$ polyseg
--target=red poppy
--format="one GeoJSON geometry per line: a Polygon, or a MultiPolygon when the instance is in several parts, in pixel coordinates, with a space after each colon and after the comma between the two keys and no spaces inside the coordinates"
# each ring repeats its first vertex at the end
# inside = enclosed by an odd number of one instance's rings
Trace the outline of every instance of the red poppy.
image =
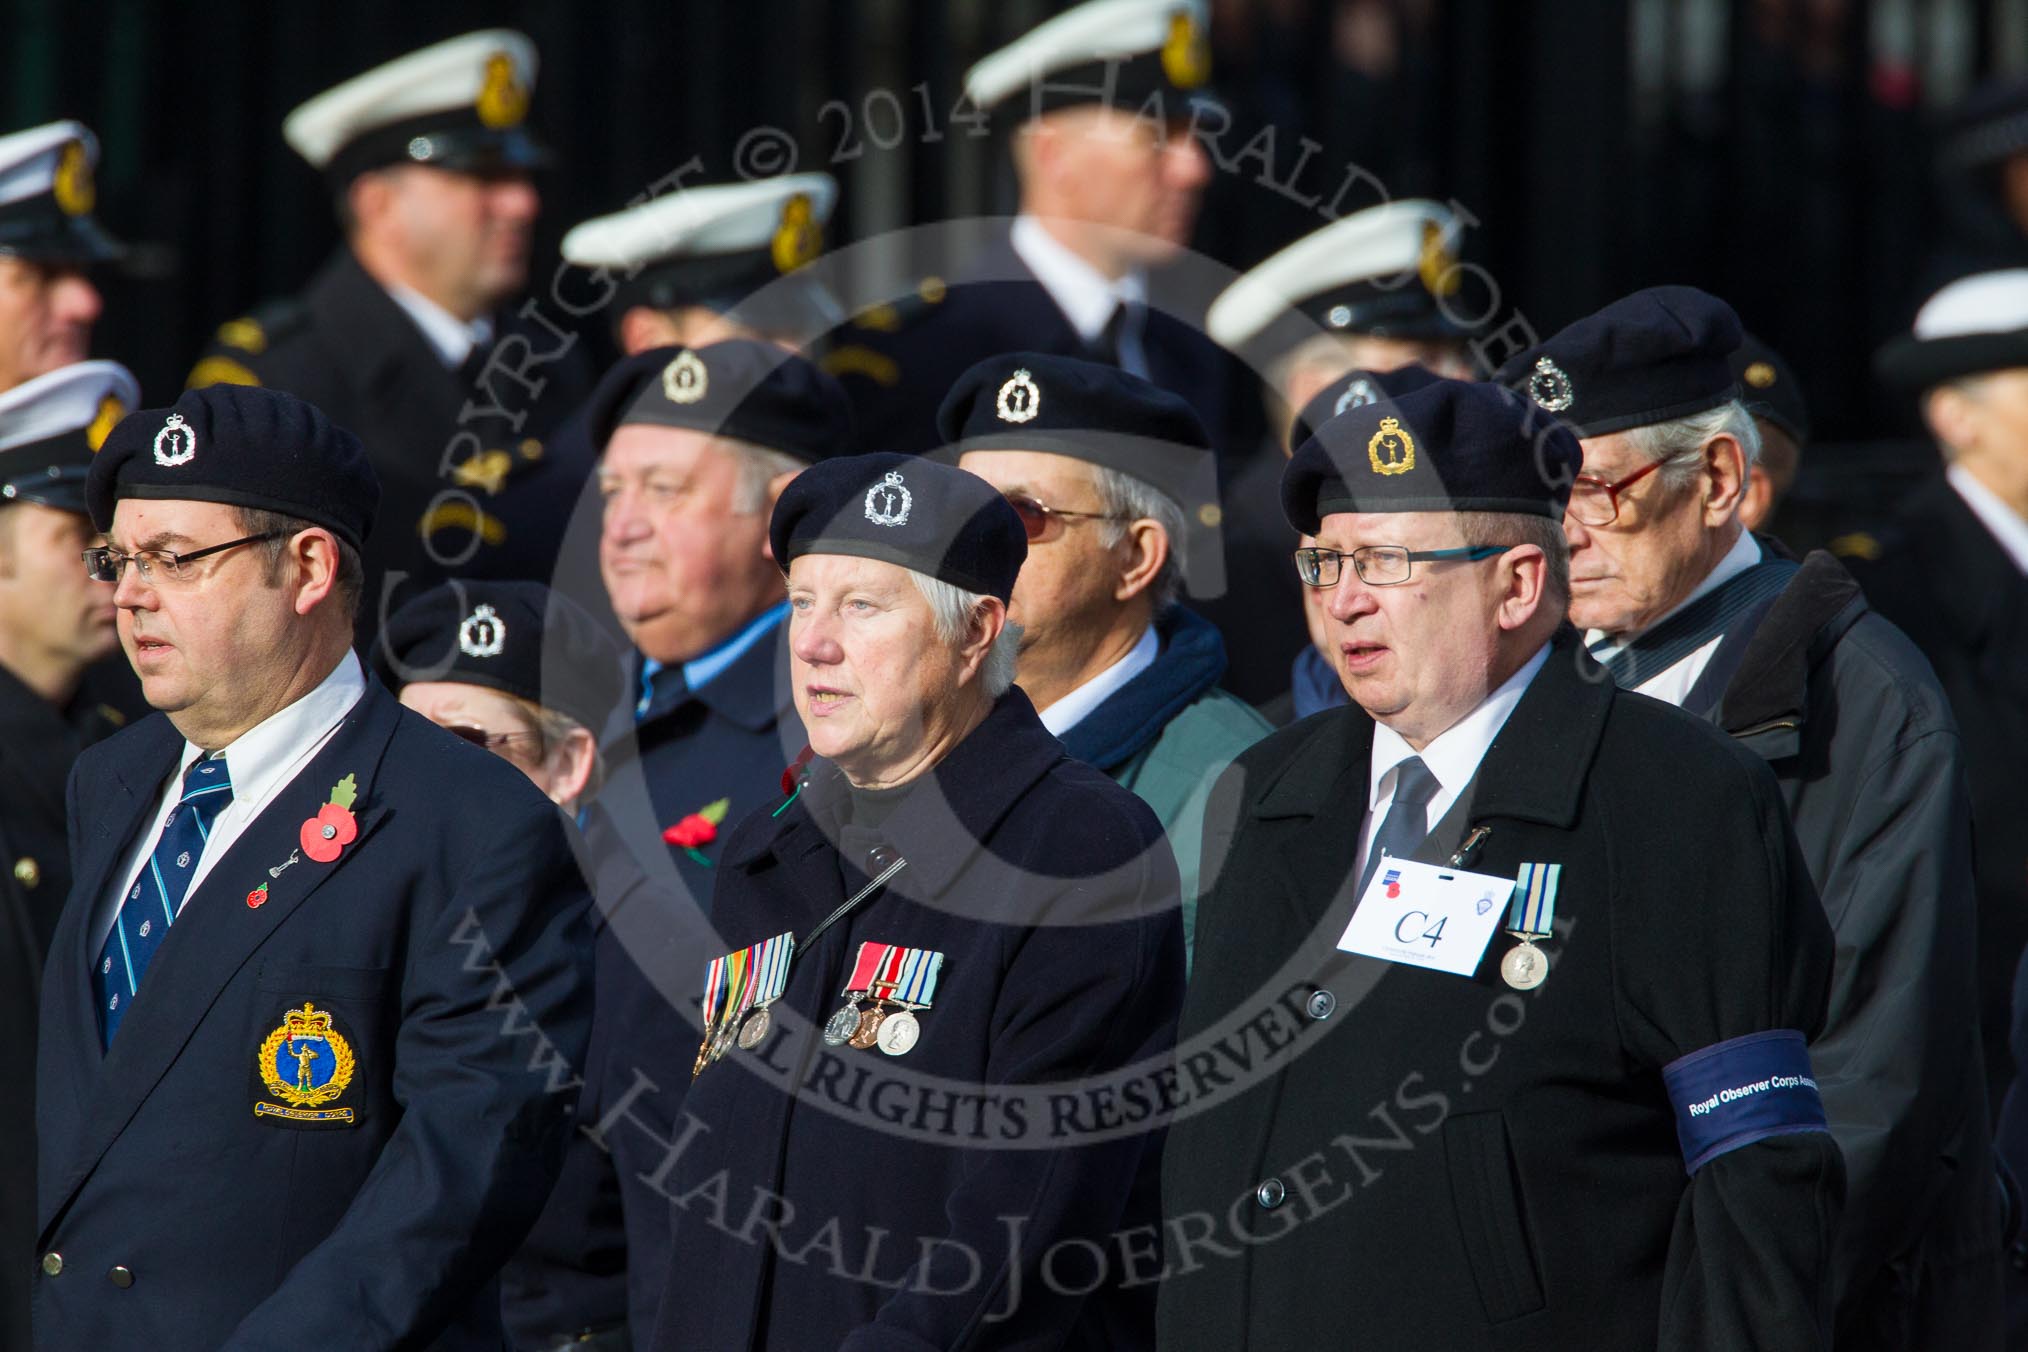
{"type": "Polygon", "coordinates": [[[691,850],[715,840],[717,833],[716,824],[700,813],[691,813],[663,831],[663,839],[669,844],[691,850]]]}
{"type": "Polygon", "coordinates": [[[814,749],[807,744],[785,769],[781,778],[781,790],[784,794],[795,792],[803,771],[814,757],[814,749]]]}
{"type": "Polygon", "coordinates": [[[316,862],[331,862],[337,858],[344,847],[357,837],[357,826],[353,815],[347,808],[336,803],[326,802],[314,817],[305,821],[300,828],[299,841],[303,853],[316,862]]]}
{"type": "Polygon", "coordinates": [[[263,884],[249,892],[246,897],[246,903],[249,908],[258,909],[269,897],[269,884],[263,884]]]}

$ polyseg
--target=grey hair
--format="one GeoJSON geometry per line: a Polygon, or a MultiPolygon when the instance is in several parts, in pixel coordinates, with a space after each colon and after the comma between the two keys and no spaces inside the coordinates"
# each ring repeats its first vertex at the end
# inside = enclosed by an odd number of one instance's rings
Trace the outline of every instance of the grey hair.
{"type": "Polygon", "coordinates": [[[767,493],[773,479],[782,474],[795,474],[807,467],[805,462],[783,451],[732,438],[720,437],[714,443],[734,458],[738,474],[729,508],[737,515],[751,515],[768,508],[767,493]]]}
{"type": "Polygon", "coordinates": [[[1099,544],[1110,550],[1124,539],[1131,520],[1152,519],[1164,533],[1169,547],[1163,563],[1148,591],[1158,615],[1176,601],[1184,583],[1178,553],[1183,539],[1184,517],[1181,506],[1170,496],[1135,477],[1109,467],[1094,464],[1089,466],[1103,514],[1119,519],[1097,521],[1099,544]]]}
{"type": "MultiPolygon", "coordinates": [[[[908,574],[931,609],[933,621],[940,639],[953,646],[959,645],[968,637],[972,623],[985,597],[913,569],[907,569],[908,574]]],[[[982,692],[990,699],[997,699],[1009,689],[1014,681],[1021,627],[1009,621],[1004,627],[985,657],[980,669],[982,692]]]]}
{"type": "Polygon", "coordinates": [[[1649,460],[1664,462],[1657,475],[1666,489],[1672,491],[1685,487],[1699,476],[1703,451],[1712,440],[1720,436],[1731,436],[1741,447],[1748,469],[1760,459],[1761,440],[1757,424],[1740,400],[1735,399],[1707,411],[1681,418],[1627,430],[1629,447],[1649,460]]]}
{"type": "Polygon", "coordinates": [[[1461,512],[1454,514],[1460,534],[1465,545],[1496,545],[1508,547],[1520,544],[1534,545],[1543,551],[1546,561],[1546,591],[1558,603],[1559,609],[1567,609],[1570,593],[1569,570],[1570,551],[1561,520],[1528,513],[1461,512]]]}
{"type": "MultiPolygon", "coordinates": [[[[268,585],[281,585],[285,580],[284,563],[291,539],[303,530],[317,528],[317,524],[293,515],[260,508],[233,506],[233,512],[240,530],[247,535],[267,535],[272,537],[256,546],[264,560],[264,571],[268,585]]],[[[337,549],[334,589],[341,607],[348,619],[356,619],[364,589],[364,570],[361,555],[349,542],[337,538],[334,532],[337,549]]]]}

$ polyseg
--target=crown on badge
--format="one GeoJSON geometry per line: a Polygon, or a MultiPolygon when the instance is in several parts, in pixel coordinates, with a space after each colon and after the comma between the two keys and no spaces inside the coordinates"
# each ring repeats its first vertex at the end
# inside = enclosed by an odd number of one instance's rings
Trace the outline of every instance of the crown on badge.
{"type": "Polygon", "coordinates": [[[1415,443],[1407,430],[1401,427],[1397,418],[1390,416],[1381,419],[1378,429],[1369,441],[1369,458],[1373,472],[1383,475],[1398,475],[1413,470],[1415,463],[1415,443]]]}

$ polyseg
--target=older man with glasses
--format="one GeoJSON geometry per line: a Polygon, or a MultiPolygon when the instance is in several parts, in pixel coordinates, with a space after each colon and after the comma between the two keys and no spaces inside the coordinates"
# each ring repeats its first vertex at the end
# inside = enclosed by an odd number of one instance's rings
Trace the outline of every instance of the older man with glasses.
{"type": "Polygon", "coordinates": [[[1564,522],[1573,557],[1570,616],[1615,682],[1706,718],[1773,768],[1836,937],[1838,959],[1824,1031],[1811,1048],[1831,1128],[1846,1158],[1849,1184],[1837,1265],[1837,1341],[1840,1348],[1999,1347],[1999,1215],[1979,1046],[1970,820],[1962,747],[1947,700],[1927,661],[1899,630],[1871,610],[1847,571],[1824,552],[1795,564],[1775,542],[1755,539],[1739,520],[1759,439],[1729,362],[1743,338],[1737,317],[1722,301],[1689,287],[1659,287],[1620,300],[1517,357],[1503,378],[1582,437],[1585,469],[1576,476],[1564,522]]]}

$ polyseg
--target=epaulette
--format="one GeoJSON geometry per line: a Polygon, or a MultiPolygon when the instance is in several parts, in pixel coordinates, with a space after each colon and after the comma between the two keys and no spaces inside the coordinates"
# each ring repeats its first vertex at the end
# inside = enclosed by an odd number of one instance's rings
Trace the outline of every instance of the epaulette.
{"type": "Polygon", "coordinates": [[[881,349],[879,335],[894,335],[912,327],[935,311],[948,296],[948,286],[942,277],[933,275],[922,278],[910,294],[863,308],[852,317],[847,328],[865,336],[867,341],[844,341],[827,351],[820,360],[820,367],[833,377],[863,377],[887,388],[900,384],[900,368],[892,353],[881,349]]]}
{"type": "Polygon", "coordinates": [[[261,381],[248,362],[265,354],[273,343],[300,329],[308,322],[309,310],[300,300],[292,297],[263,302],[247,315],[222,323],[215,333],[211,349],[195,365],[186,381],[186,388],[194,389],[217,384],[261,385],[261,381]]]}
{"type": "Polygon", "coordinates": [[[1873,534],[1865,531],[1855,531],[1835,537],[1828,542],[1827,548],[1835,557],[1871,562],[1880,558],[1884,551],[1881,539],[1873,534]]]}
{"type": "Polygon", "coordinates": [[[941,276],[930,275],[920,280],[912,292],[891,301],[868,306],[852,316],[851,327],[869,332],[894,333],[912,324],[940,305],[948,295],[948,286],[941,276]]]}

